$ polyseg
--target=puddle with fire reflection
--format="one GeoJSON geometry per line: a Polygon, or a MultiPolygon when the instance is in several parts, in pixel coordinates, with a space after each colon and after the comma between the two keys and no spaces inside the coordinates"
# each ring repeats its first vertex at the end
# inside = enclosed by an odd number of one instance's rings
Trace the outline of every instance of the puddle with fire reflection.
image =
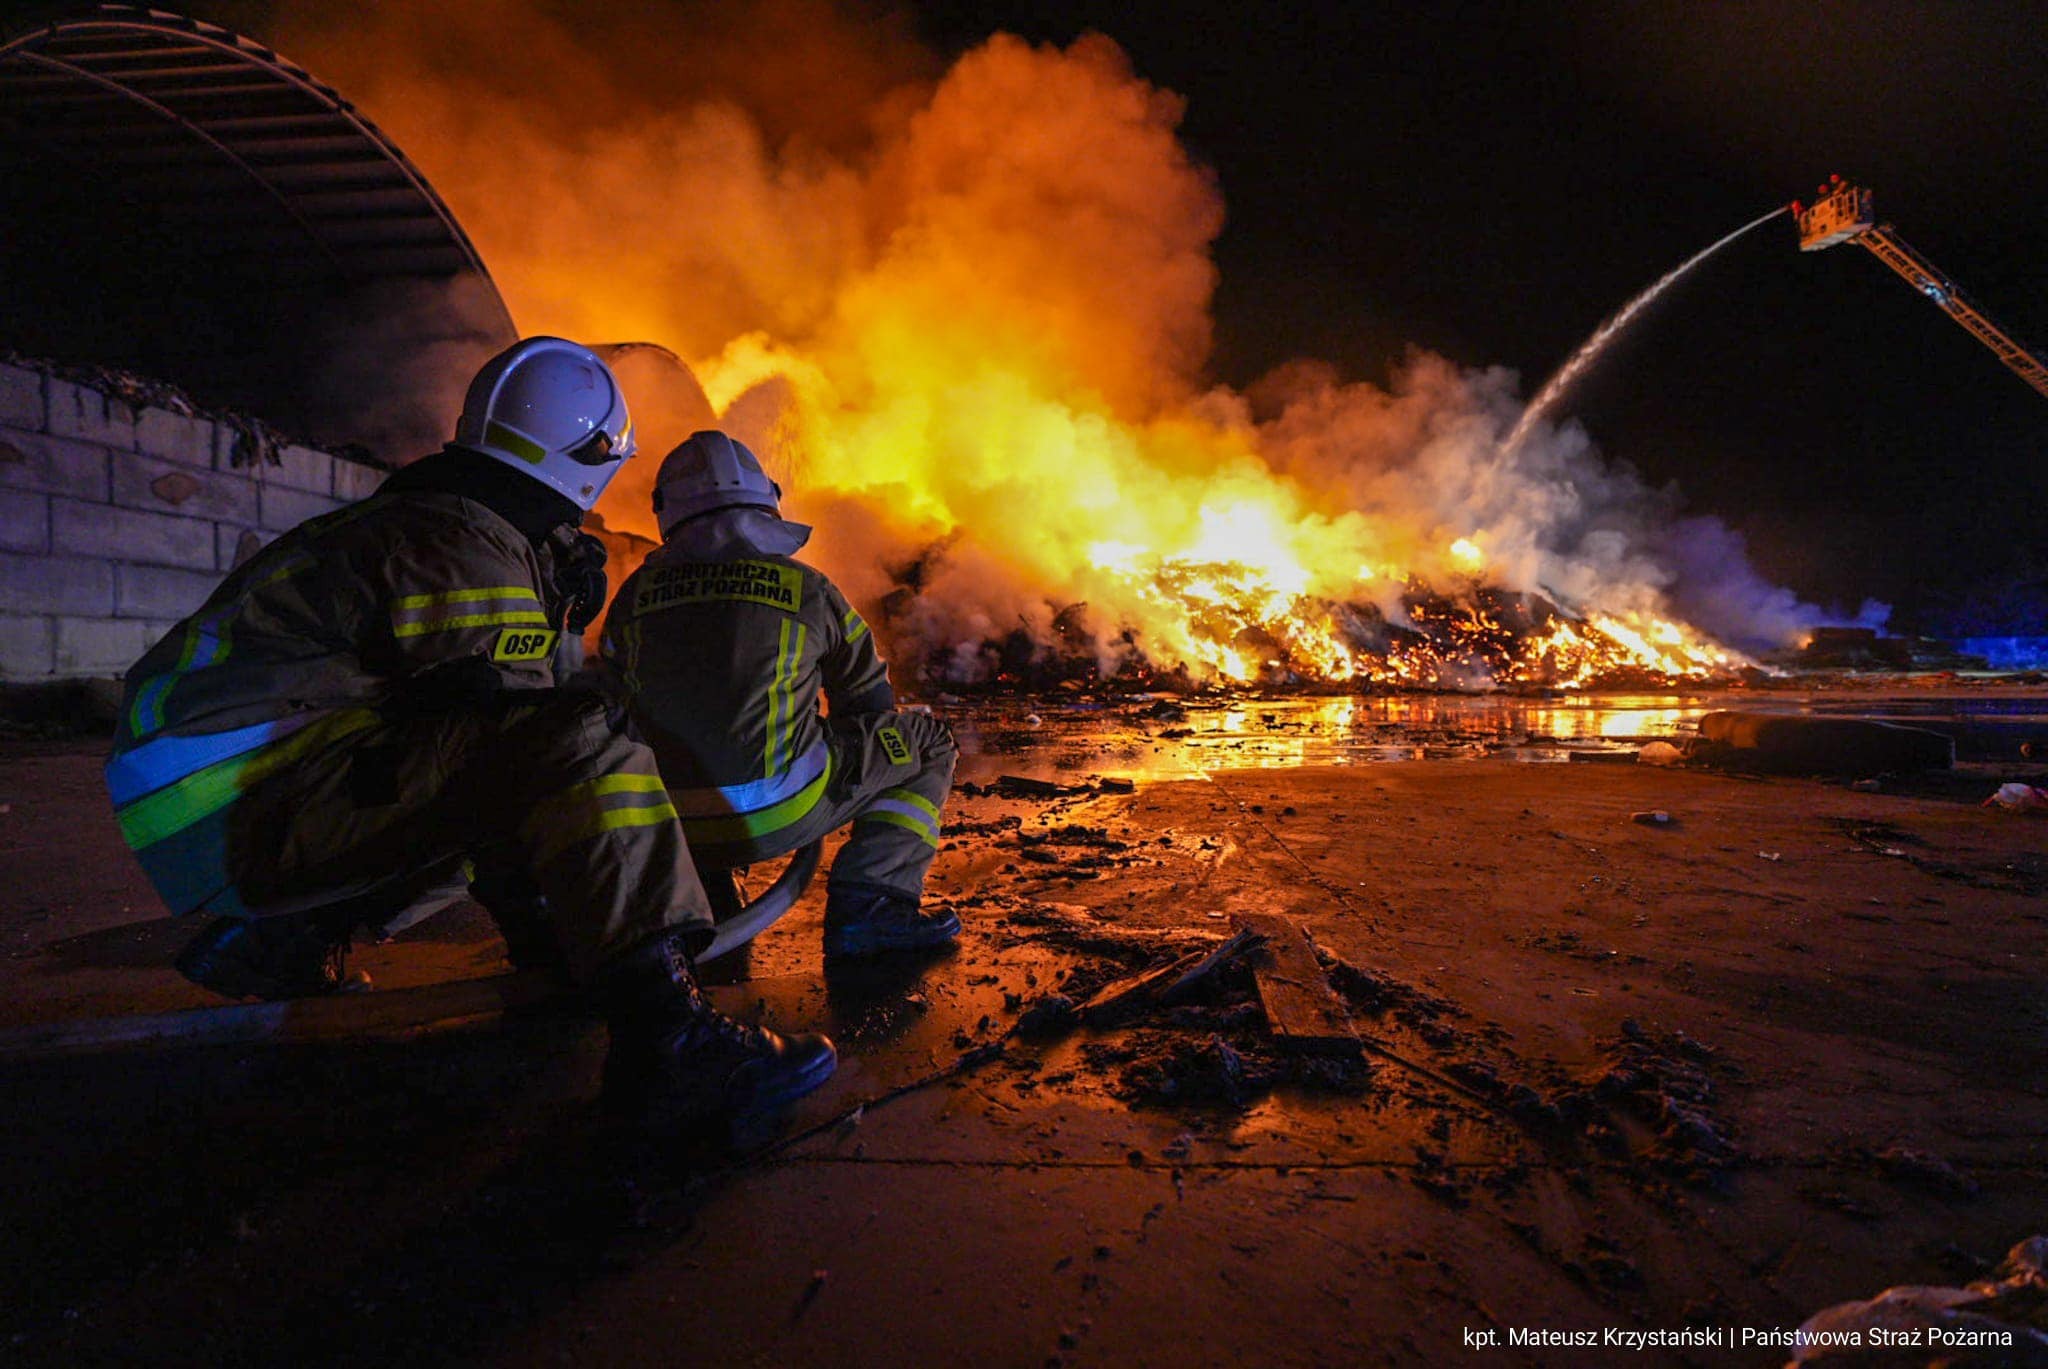
{"type": "Polygon", "coordinates": [[[1082,776],[1172,780],[1215,770],[1498,758],[1531,764],[1628,757],[1647,742],[1690,735],[1703,714],[1716,709],[1861,716],[1917,725],[2048,737],[2048,692],[1937,695],[1706,692],[1541,696],[1399,695],[1362,697],[1181,699],[1147,696],[1113,703],[1010,700],[950,704],[943,710],[962,744],[959,780],[985,783],[1005,774],[1070,781],[1082,776]]]}

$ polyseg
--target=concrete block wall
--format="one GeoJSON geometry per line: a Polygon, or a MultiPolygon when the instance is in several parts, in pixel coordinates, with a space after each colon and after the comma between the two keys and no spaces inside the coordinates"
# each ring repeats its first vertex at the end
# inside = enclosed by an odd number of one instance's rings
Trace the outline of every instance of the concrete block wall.
{"type": "Polygon", "coordinates": [[[231,424],[156,408],[134,409],[117,397],[25,367],[0,364],[0,682],[21,683],[120,675],[175,623],[198,607],[231,568],[281,532],[306,519],[368,496],[387,472],[303,446],[284,447],[275,463],[236,449],[240,432],[231,424]]]}

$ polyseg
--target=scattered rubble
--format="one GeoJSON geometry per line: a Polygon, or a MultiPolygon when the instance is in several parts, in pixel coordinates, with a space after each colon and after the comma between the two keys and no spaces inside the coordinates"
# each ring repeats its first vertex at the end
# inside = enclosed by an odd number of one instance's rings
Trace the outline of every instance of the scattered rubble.
{"type": "Polygon", "coordinates": [[[1641,1158],[1691,1183],[1709,1184],[1744,1158],[1726,1123],[1714,1113],[1715,1089],[1708,1067],[1719,1063],[1714,1051],[1681,1032],[1654,1034],[1631,1019],[1624,1019],[1618,1036],[1605,1044],[1599,1066],[1546,1101],[1563,1123],[1579,1126],[1585,1138],[1598,1148],[1619,1153],[1628,1150],[1625,1130],[1615,1124],[1614,1112],[1653,1130],[1641,1158]]]}
{"type": "MultiPolygon", "coordinates": [[[[1008,920],[1039,929],[1019,942],[1057,938],[1062,948],[1121,958],[1141,948],[1154,952],[1138,973],[1106,976],[1077,968],[1058,991],[1011,1005],[1022,1010],[1013,1032],[1024,1040],[1051,1041],[1084,1027],[1095,1034],[1078,1046],[1089,1072],[1103,1076],[1112,1095],[1127,1102],[1241,1107],[1284,1083],[1322,1092],[1357,1094],[1370,1089],[1375,1072],[1353,1047],[1346,1056],[1291,1050],[1259,1001],[1259,976],[1249,958],[1267,939],[1247,926],[1227,938],[1199,937],[1196,945],[1171,958],[1156,953],[1184,938],[1111,932],[1085,926],[1077,911],[1054,905],[1029,905],[1011,910],[1008,920]]],[[[1323,976],[1304,939],[1302,951],[1319,983],[1323,976]]],[[[1383,1006],[1394,995],[1375,990],[1374,1005],[1383,1006]]],[[[1354,970],[1346,981],[1362,982],[1354,970]]]]}
{"type": "Polygon", "coordinates": [[[1022,824],[1022,817],[1012,814],[989,820],[970,820],[949,816],[945,823],[945,831],[948,836],[987,836],[1018,830],[1022,824]]]}
{"type": "Polygon", "coordinates": [[[1063,993],[1052,993],[1039,998],[1019,1016],[1015,1028],[1019,1036],[1028,1039],[1048,1039],[1066,1033],[1080,1020],[1074,1000],[1063,993]]]}
{"type": "Polygon", "coordinates": [[[1245,1055],[1216,1033],[1198,1041],[1156,1032],[1144,1032],[1116,1045],[1083,1047],[1093,1064],[1116,1070],[1115,1094],[1127,1101],[1165,1103],[1219,1103],[1237,1107],[1270,1090],[1280,1074],[1274,1062],[1254,1056],[1249,1065],[1245,1055]]]}

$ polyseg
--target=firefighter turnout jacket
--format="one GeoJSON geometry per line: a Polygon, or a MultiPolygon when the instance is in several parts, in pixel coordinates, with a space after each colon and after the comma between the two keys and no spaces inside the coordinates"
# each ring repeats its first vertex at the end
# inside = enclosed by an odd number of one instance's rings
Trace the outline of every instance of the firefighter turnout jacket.
{"type": "Polygon", "coordinates": [[[896,711],[886,669],[867,625],[825,574],[791,557],[762,553],[715,561],[691,560],[673,543],[655,550],[621,588],[611,607],[600,643],[609,668],[630,699],[635,723],[654,751],[694,853],[709,864],[729,868],[794,850],[851,821],[855,829],[832,866],[830,886],[886,889],[916,898],[938,841],[942,809],[957,752],[946,726],[927,714],[896,711]]]}
{"type": "Polygon", "coordinates": [[[555,589],[556,558],[570,554],[573,524],[536,541],[488,504],[444,489],[387,489],[365,501],[298,526],[234,571],[206,602],[131,668],[107,779],[121,830],[171,909],[234,916],[303,911],[396,886],[457,856],[486,854],[521,864],[546,896],[572,970],[586,975],[605,959],[670,926],[709,925],[709,913],[650,753],[609,724],[601,700],[552,688],[565,607],[555,589]]]}

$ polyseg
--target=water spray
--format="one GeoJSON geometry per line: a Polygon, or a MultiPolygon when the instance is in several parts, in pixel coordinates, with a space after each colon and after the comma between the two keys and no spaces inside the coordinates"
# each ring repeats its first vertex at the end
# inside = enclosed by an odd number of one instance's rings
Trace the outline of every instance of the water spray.
{"type": "Polygon", "coordinates": [[[1558,404],[1571,385],[1594,362],[1612,340],[1669,287],[1722,248],[1779,215],[1790,212],[1790,206],[1781,206],[1764,214],[1717,240],[1643,290],[1600,326],[1543,387],[1524,412],[1502,446],[1504,454],[1517,448],[1534,424],[1558,404]]]}

